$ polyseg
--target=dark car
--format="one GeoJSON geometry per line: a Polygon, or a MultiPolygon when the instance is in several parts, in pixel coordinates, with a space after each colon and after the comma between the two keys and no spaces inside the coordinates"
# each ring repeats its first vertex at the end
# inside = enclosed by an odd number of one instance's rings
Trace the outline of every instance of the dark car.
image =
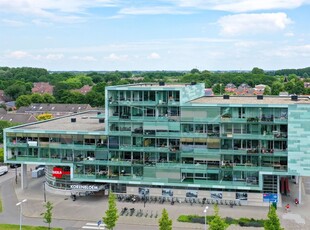
{"type": "Polygon", "coordinates": [[[35,168],[36,170],[42,168],[44,171],[45,169],[45,165],[37,165],[35,168]]]}
{"type": "Polygon", "coordinates": [[[21,164],[10,164],[10,168],[16,168],[21,167],[21,164]]]}

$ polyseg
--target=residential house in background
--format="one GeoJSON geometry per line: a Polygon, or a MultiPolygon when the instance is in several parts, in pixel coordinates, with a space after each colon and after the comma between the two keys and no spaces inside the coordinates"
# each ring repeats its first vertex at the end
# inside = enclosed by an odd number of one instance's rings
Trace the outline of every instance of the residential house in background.
{"type": "Polygon", "coordinates": [[[237,88],[233,83],[230,83],[226,85],[225,88],[225,92],[232,93],[230,92],[234,93],[235,92],[237,88]]]}
{"type": "Polygon", "coordinates": [[[241,84],[235,91],[236,96],[237,95],[250,96],[254,95],[254,92],[255,90],[247,84],[245,83],[241,84]]]}
{"type": "Polygon", "coordinates": [[[214,94],[212,88],[206,88],[205,91],[205,96],[214,96],[214,94]]]}
{"type": "Polygon", "coordinates": [[[259,85],[255,85],[254,92],[255,95],[263,95],[266,87],[266,85],[260,84],[259,85]]]}
{"type": "Polygon", "coordinates": [[[62,116],[85,111],[94,109],[88,104],[55,104],[40,103],[36,104],[32,104],[29,106],[24,106],[20,107],[17,111],[17,113],[22,113],[31,114],[36,116],[45,113],[49,113],[56,117],[62,116]]]}
{"type": "Polygon", "coordinates": [[[0,113],[0,120],[4,121],[8,121],[14,123],[18,123],[23,124],[35,122],[37,121],[36,117],[30,114],[11,113],[0,113]]]}
{"type": "Polygon", "coordinates": [[[86,85],[85,84],[82,88],[73,90],[71,91],[78,92],[84,95],[91,91],[93,86],[86,85]]]}
{"type": "Polygon", "coordinates": [[[53,95],[53,92],[54,86],[51,85],[47,82],[39,82],[32,84],[34,85],[32,89],[32,93],[34,93],[45,94],[45,93],[53,95]]]}

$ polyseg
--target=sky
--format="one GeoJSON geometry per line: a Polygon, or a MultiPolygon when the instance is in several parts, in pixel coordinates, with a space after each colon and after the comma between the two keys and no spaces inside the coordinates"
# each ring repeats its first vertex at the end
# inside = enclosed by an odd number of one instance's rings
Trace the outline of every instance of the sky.
{"type": "Polygon", "coordinates": [[[201,70],[251,70],[254,66],[267,70],[273,70],[287,68],[301,68],[310,66],[310,0],[0,0],[0,66],[19,67],[23,66],[44,68],[53,71],[66,71],[77,70],[81,71],[172,70],[190,70],[194,68],[201,70]]]}

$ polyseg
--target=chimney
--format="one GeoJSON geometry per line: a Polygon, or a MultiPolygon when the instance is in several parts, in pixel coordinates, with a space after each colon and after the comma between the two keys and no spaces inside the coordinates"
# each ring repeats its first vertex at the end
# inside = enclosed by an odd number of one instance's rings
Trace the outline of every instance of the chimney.
{"type": "Polygon", "coordinates": [[[231,97],[228,95],[223,95],[223,99],[229,99],[231,97]]]}
{"type": "Polygon", "coordinates": [[[263,100],[263,95],[257,95],[257,100],[263,100]]]}
{"type": "Polygon", "coordinates": [[[74,123],[76,122],[76,118],[71,118],[71,122],[74,123]]]}

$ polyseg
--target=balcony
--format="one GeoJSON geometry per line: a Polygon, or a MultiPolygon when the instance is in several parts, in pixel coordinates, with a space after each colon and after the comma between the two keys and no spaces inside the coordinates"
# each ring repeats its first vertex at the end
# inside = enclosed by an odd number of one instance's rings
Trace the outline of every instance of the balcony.
{"type": "Polygon", "coordinates": [[[7,142],[7,147],[11,147],[22,148],[27,148],[29,146],[28,143],[20,142],[7,142]]]}
{"type": "Polygon", "coordinates": [[[157,147],[151,146],[147,147],[141,146],[123,145],[122,144],[119,148],[119,150],[127,151],[131,151],[146,152],[170,152],[169,147],[165,146],[167,147],[157,147]]]}

